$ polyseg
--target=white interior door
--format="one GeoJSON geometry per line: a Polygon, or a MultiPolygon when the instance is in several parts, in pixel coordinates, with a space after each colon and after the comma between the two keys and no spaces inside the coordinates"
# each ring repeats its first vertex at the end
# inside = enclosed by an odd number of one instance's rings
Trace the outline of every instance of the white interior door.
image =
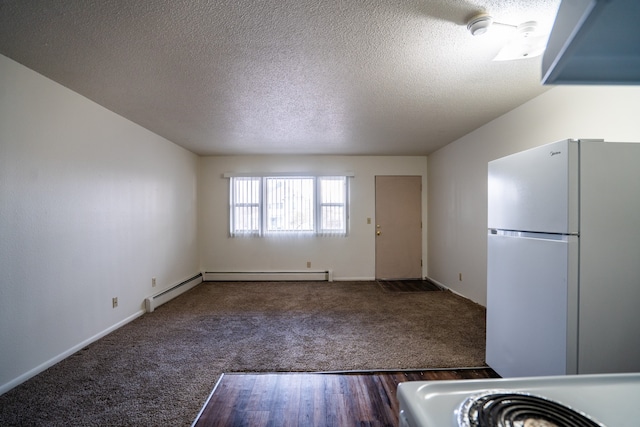
{"type": "Polygon", "coordinates": [[[376,279],[419,279],[422,275],[422,220],[421,216],[422,196],[422,176],[376,176],[376,200],[375,204],[376,236],[376,279]]]}

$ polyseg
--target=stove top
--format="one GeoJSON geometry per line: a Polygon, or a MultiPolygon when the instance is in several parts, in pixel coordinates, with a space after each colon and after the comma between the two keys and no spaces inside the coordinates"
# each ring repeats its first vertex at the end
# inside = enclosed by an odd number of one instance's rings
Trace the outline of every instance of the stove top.
{"type": "Polygon", "coordinates": [[[640,405],[636,402],[640,396],[640,374],[600,374],[596,375],[580,375],[479,380],[433,381],[419,381],[400,383],[397,394],[400,405],[400,427],[492,427],[496,426],[537,427],[575,426],[580,427],[628,427],[640,425],[640,405]]]}
{"type": "Polygon", "coordinates": [[[594,420],[586,414],[561,403],[544,397],[522,392],[507,390],[494,390],[473,395],[464,400],[457,410],[457,420],[459,427],[508,427],[512,426],[533,427],[605,427],[600,423],[594,420]]]}

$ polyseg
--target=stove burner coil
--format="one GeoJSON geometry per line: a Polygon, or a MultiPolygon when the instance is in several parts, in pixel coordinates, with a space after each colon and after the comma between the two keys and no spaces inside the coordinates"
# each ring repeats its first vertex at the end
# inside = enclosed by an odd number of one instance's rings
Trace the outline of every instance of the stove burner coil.
{"type": "Polygon", "coordinates": [[[469,397],[463,402],[458,411],[458,423],[460,427],[606,427],[588,416],[560,403],[542,397],[524,393],[508,391],[487,392],[469,397]]]}

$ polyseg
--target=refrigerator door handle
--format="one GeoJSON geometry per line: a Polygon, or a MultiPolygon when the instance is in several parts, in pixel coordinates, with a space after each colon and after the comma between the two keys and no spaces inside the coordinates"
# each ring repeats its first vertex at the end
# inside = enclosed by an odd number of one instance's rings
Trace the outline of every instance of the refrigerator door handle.
{"type": "Polygon", "coordinates": [[[577,234],[567,234],[551,233],[533,232],[513,230],[489,229],[489,235],[494,235],[510,237],[523,238],[528,238],[548,240],[563,241],[568,241],[570,236],[577,236],[577,234]]]}

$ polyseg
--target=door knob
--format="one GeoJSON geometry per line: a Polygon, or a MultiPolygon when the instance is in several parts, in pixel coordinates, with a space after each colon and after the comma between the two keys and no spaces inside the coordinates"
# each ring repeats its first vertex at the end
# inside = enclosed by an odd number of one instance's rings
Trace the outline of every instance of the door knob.
{"type": "Polygon", "coordinates": [[[376,234],[378,236],[380,236],[382,234],[381,231],[377,231],[376,234]]]}

